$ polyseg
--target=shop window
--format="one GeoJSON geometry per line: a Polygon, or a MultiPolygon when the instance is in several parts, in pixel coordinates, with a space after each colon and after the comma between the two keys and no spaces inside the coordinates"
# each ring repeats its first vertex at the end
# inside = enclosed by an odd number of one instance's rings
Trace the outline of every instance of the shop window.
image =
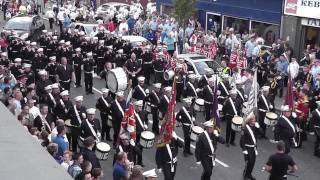
{"type": "Polygon", "coordinates": [[[207,30],[210,31],[215,31],[217,34],[218,36],[221,32],[221,17],[220,15],[210,14],[208,12],[207,17],[207,30]]]}
{"type": "Polygon", "coordinates": [[[279,33],[280,29],[279,25],[270,24],[261,22],[258,22],[252,21],[251,25],[251,29],[260,37],[261,37],[265,40],[264,44],[270,46],[279,38],[279,33]]]}
{"type": "Polygon", "coordinates": [[[223,25],[224,23],[223,28],[224,30],[228,28],[234,28],[236,34],[242,34],[240,35],[244,34],[244,33],[249,31],[249,20],[245,19],[243,19],[232,17],[224,16],[223,25]]]}
{"type": "Polygon", "coordinates": [[[319,28],[311,27],[306,27],[305,36],[305,48],[308,45],[310,45],[312,49],[316,47],[315,46],[319,44],[320,42],[320,32],[319,28]]]}

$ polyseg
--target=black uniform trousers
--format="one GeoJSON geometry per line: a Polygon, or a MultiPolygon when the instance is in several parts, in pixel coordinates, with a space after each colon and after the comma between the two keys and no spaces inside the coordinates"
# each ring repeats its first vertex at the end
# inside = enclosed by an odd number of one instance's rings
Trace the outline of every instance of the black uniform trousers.
{"type": "Polygon", "coordinates": [[[243,174],[244,177],[248,177],[248,178],[252,177],[252,173],[255,163],[256,159],[255,148],[253,147],[246,147],[246,149],[248,153],[249,154],[244,154],[245,166],[245,168],[243,174]]]}
{"type": "Polygon", "coordinates": [[[68,81],[59,81],[60,84],[63,89],[63,90],[67,90],[70,91],[70,87],[71,81],[70,80],[68,81]]]}
{"type": "Polygon", "coordinates": [[[177,91],[176,96],[176,100],[177,102],[181,102],[181,96],[183,91],[184,85],[184,83],[182,82],[176,82],[176,91],[177,89],[176,93],[177,91]]]}
{"type": "Polygon", "coordinates": [[[226,122],[226,142],[227,144],[232,143],[234,143],[235,137],[235,131],[231,129],[233,128],[231,128],[232,120],[233,116],[229,115],[225,115],[224,117],[226,122]]]}
{"type": "Polygon", "coordinates": [[[210,180],[211,178],[213,168],[212,159],[212,158],[208,156],[207,158],[201,159],[201,163],[203,168],[203,171],[201,176],[201,180],[210,180]]]}
{"type": "Polygon", "coordinates": [[[289,154],[290,153],[291,143],[292,140],[290,139],[281,139],[285,144],[285,154],[289,154]]]}
{"type": "Polygon", "coordinates": [[[211,116],[210,118],[211,114],[212,104],[206,103],[207,102],[204,103],[205,109],[205,119],[206,121],[210,120],[211,116]]]}
{"type": "Polygon", "coordinates": [[[120,130],[121,123],[122,119],[121,120],[117,119],[118,120],[113,119],[112,123],[114,132],[113,137],[113,146],[116,146],[117,140],[120,130]],[[120,122],[115,122],[118,121],[120,122]]]}
{"type": "Polygon", "coordinates": [[[88,93],[92,93],[93,81],[93,74],[90,72],[85,72],[84,75],[85,85],[85,89],[87,93],[90,92],[88,93]]]}
{"type": "Polygon", "coordinates": [[[79,137],[81,133],[81,131],[80,127],[72,127],[71,130],[71,141],[72,151],[75,152],[77,151],[78,142],[77,142],[79,137]]]}
{"type": "Polygon", "coordinates": [[[81,84],[81,66],[79,65],[74,65],[75,74],[76,80],[76,85],[80,86],[81,84]]]}
{"type": "Polygon", "coordinates": [[[141,132],[137,132],[136,137],[136,146],[140,149],[141,153],[139,154],[140,153],[136,153],[136,156],[138,156],[134,159],[138,160],[134,163],[136,164],[141,165],[143,165],[142,160],[142,154],[143,148],[140,144],[141,134],[141,132]]]}
{"type": "Polygon", "coordinates": [[[184,147],[184,152],[191,152],[190,149],[191,138],[190,136],[191,128],[191,124],[190,126],[184,125],[182,126],[184,137],[184,142],[185,140],[184,147]]]}
{"type": "Polygon", "coordinates": [[[259,124],[263,131],[263,135],[265,138],[266,128],[266,123],[265,125],[264,121],[266,114],[266,112],[259,111],[258,114],[259,112],[258,116],[259,120],[259,124]]]}
{"type": "Polygon", "coordinates": [[[149,86],[150,82],[150,79],[152,72],[153,69],[151,64],[144,64],[143,66],[143,70],[144,76],[146,79],[145,80],[146,84],[148,84],[149,86]]]}
{"type": "Polygon", "coordinates": [[[152,128],[152,132],[156,134],[157,136],[159,133],[159,111],[157,107],[151,107],[151,112],[153,121],[152,128]]]}
{"type": "Polygon", "coordinates": [[[102,127],[101,138],[102,141],[106,136],[106,139],[110,139],[110,128],[107,124],[108,120],[108,116],[107,113],[101,112],[100,113],[102,127]]]}
{"type": "Polygon", "coordinates": [[[314,132],[315,130],[316,139],[314,149],[314,155],[319,156],[320,158],[320,148],[319,150],[320,144],[320,128],[315,127],[314,132]]]}
{"type": "Polygon", "coordinates": [[[163,80],[164,82],[163,77],[163,72],[161,72],[155,71],[155,83],[159,83],[163,84],[163,80]]]}
{"type": "Polygon", "coordinates": [[[176,171],[177,163],[174,163],[174,172],[171,172],[171,163],[167,163],[165,164],[161,167],[164,175],[164,180],[174,180],[175,173],[176,171]]]}

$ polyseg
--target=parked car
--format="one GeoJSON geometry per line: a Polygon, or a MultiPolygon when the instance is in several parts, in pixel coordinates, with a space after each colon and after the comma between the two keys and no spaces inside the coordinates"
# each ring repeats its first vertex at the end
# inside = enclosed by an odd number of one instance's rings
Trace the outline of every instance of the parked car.
{"type": "Polygon", "coordinates": [[[44,21],[43,20],[40,16],[36,15],[34,16],[16,16],[12,18],[8,21],[4,27],[4,30],[9,31],[15,31],[20,38],[26,40],[37,40],[42,32],[43,29],[45,29],[44,21]]]}
{"type": "Polygon", "coordinates": [[[104,4],[103,4],[98,7],[96,12],[98,17],[102,17],[106,16],[109,12],[109,9],[113,9],[115,11],[113,12],[118,12],[121,6],[122,7],[129,9],[130,7],[130,5],[129,4],[114,2],[109,2],[104,4]]]}
{"type": "Polygon", "coordinates": [[[98,32],[98,28],[103,27],[105,33],[107,31],[104,27],[104,26],[97,24],[91,24],[79,23],[75,23],[71,26],[75,29],[78,29],[79,31],[83,31],[86,33],[84,34],[90,35],[93,30],[94,26],[95,27],[97,28],[97,32],[98,32]]]}
{"type": "Polygon", "coordinates": [[[150,45],[151,47],[152,43],[150,41],[145,38],[141,36],[122,36],[122,39],[126,41],[130,42],[133,47],[138,46],[139,46],[139,42],[140,44],[143,43],[147,45],[150,45]]]}

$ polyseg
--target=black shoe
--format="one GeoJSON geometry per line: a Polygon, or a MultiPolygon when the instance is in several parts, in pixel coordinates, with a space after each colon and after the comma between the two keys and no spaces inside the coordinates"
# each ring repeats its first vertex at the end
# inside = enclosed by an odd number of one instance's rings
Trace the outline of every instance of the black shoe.
{"type": "Polygon", "coordinates": [[[190,155],[186,152],[183,152],[184,156],[184,157],[188,157],[190,155]]]}
{"type": "Polygon", "coordinates": [[[229,143],[233,146],[235,146],[237,145],[233,142],[229,143]]]}
{"type": "Polygon", "coordinates": [[[92,91],[88,93],[90,94],[95,94],[92,92],[92,91]]]}
{"type": "Polygon", "coordinates": [[[228,147],[230,146],[229,143],[226,143],[225,146],[228,147]]]}
{"type": "Polygon", "coordinates": [[[190,151],[189,151],[185,153],[188,153],[186,154],[192,155],[194,154],[190,151]]]}
{"type": "Polygon", "coordinates": [[[255,177],[251,175],[250,178],[252,180],[256,180],[256,178],[255,177]]]}

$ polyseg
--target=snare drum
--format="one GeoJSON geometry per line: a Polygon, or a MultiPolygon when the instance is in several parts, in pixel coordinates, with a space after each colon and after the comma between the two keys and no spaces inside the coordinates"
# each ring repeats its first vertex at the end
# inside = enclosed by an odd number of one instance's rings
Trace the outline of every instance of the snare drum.
{"type": "Polygon", "coordinates": [[[107,160],[109,153],[111,149],[110,145],[107,145],[109,144],[102,142],[98,142],[100,143],[97,143],[96,147],[97,149],[96,154],[98,159],[101,160],[107,160]]]}
{"type": "Polygon", "coordinates": [[[267,112],[264,120],[264,123],[269,126],[275,126],[277,123],[278,115],[275,113],[271,112],[267,112]]]}
{"type": "Polygon", "coordinates": [[[204,129],[198,126],[193,126],[192,129],[191,133],[191,137],[190,137],[192,141],[197,141],[199,135],[204,132],[204,129]]]}
{"type": "Polygon", "coordinates": [[[148,149],[152,148],[154,144],[155,138],[155,134],[153,132],[149,131],[144,131],[141,133],[140,144],[141,146],[148,149]]]}
{"type": "Polygon", "coordinates": [[[66,133],[69,134],[71,133],[72,124],[71,126],[71,121],[72,120],[68,119],[65,121],[66,133]]]}
{"type": "Polygon", "coordinates": [[[238,116],[236,116],[232,119],[232,123],[231,127],[234,131],[239,132],[243,129],[242,128],[243,118],[238,116]]]}
{"type": "Polygon", "coordinates": [[[204,100],[199,98],[200,99],[196,99],[194,107],[194,110],[199,112],[203,112],[205,109],[204,104],[204,100]]]}

